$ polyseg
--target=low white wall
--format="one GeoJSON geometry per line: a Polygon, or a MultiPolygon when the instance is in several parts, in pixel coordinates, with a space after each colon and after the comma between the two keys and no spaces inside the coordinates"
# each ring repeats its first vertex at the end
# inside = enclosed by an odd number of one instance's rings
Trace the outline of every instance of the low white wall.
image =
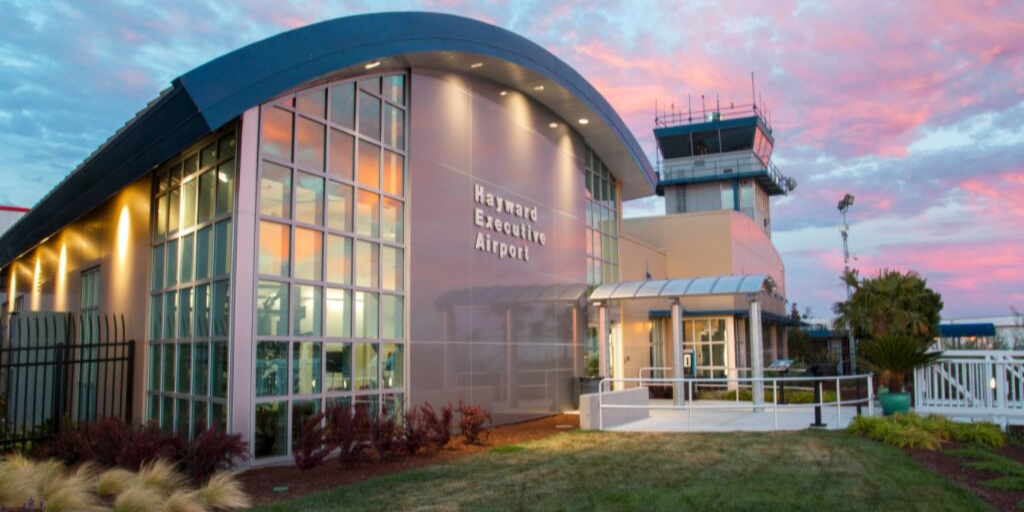
{"type": "MultiPolygon", "coordinates": [[[[603,393],[603,404],[608,405],[624,405],[645,406],[649,405],[649,393],[646,387],[624,390],[603,393]]],[[[606,429],[639,420],[648,418],[650,413],[649,409],[641,408],[631,409],[607,408],[603,409],[603,427],[606,429]]],[[[580,421],[581,429],[588,430],[598,430],[601,419],[599,417],[599,401],[598,394],[585,394],[580,396],[580,421]]]]}

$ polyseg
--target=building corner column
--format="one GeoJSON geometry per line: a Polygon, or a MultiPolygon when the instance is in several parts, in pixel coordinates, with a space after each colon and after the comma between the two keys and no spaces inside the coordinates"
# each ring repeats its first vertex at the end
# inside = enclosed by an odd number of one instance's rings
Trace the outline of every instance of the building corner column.
{"type": "Polygon", "coordinates": [[[680,406],[685,402],[684,397],[684,386],[681,380],[684,376],[683,353],[682,314],[682,309],[678,298],[671,300],[672,343],[673,355],[673,369],[672,374],[674,379],[678,379],[674,382],[673,393],[673,401],[676,406],[680,406]]]}
{"type": "Polygon", "coordinates": [[[763,411],[764,397],[764,382],[761,380],[764,376],[763,365],[763,345],[760,307],[756,297],[751,295],[749,309],[749,329],[751,340],[751,363],[753,382],[753,400],[755,412],[763,411]]]}

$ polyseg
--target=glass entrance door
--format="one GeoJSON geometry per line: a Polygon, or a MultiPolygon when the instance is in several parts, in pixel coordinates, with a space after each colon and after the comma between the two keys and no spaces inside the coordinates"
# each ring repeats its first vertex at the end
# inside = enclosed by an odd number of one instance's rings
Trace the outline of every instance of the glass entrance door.
{"type": "Polygon", "coordinates": [[[727,366],[727,352],[726,348],[727,340],[725,319],[696,319],[694,320],[685,320],[683,329],[685,350],[693,350],[697,358],[697,378],[726,378],[727,366]]]}

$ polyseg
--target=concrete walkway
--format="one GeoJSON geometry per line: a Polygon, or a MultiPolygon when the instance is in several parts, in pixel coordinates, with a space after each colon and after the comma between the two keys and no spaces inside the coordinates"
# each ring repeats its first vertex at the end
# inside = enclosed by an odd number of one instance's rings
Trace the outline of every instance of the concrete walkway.
{"type": "MultiPolygon", "coordinates": [[[[691,413],[685,410],[666,410],[652,409],[648,418],[635,421],[609,429],[613,431],[638,432],[720,432],[745,431],[776,431],[776,415],[770,403],[766,404],[763,412],[754,412],[752,403],[746,402],[702,400],[695,403],[697,407],[691,413]],[[699,408],[709,406],[735,406],[737,409],[722,409],[712,410],[699,408]]],[[[801,406],[780,406],[777,415],[777,430],[793,431],[808,428],[814,420],[814,408],[801,406]]],[[[835,406],[822,406],[822,422],[826,424],[826,429],[842,429],[847,427],[856,413],[856,406],[843,406],[841,410],[835,406]]],[[[651,406],[670,406],[672,402],[665,400],[651,400],[651,406]]],[[[864,406],[862,414],[868,414],[868,409],[864,406]]],[[[881,413],[880,408],[875,407],[876,415],[881,413]]]]}

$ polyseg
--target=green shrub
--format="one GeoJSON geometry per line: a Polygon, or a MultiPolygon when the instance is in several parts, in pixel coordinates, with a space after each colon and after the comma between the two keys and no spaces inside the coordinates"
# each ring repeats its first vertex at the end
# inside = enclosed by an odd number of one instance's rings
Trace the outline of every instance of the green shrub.
{"type": "MultiPolygon", "coordinates": [[[[786,404],[811,404],[816,403],[813,392],[808,390],[786,390],[784,394],[780,394],[780,400],[784,398],[786,404]]],[[[697,394],[697,400],[722,400],[735,401],[737,398],[737,390],[729,391],[703,391],[697,394]]],[[[739,401],[753,402],[753,392],[749,389],[739,389],[739,401]]],[[[822,402],[826,404],[836,402],[837,396],[835,392],[831,391],[823,391],[822,402]]],[[[766,385],[764,393],[764,400],[769,403],[773,402],[773,392],[770,385],[766,385]]]]}
{"type": "Polygon", "coordinates": [[[897,414],[885,418],[860,416],[853,419],[847,429],[849,433],[862,436],[903,449],[939,450],[942,442],[955,442],[980,445],[998,448],[1005,444],[1005,437],[998,427],[990,423],[958,423],[936,414],[923,417],[913,413],[897,414]]]}

